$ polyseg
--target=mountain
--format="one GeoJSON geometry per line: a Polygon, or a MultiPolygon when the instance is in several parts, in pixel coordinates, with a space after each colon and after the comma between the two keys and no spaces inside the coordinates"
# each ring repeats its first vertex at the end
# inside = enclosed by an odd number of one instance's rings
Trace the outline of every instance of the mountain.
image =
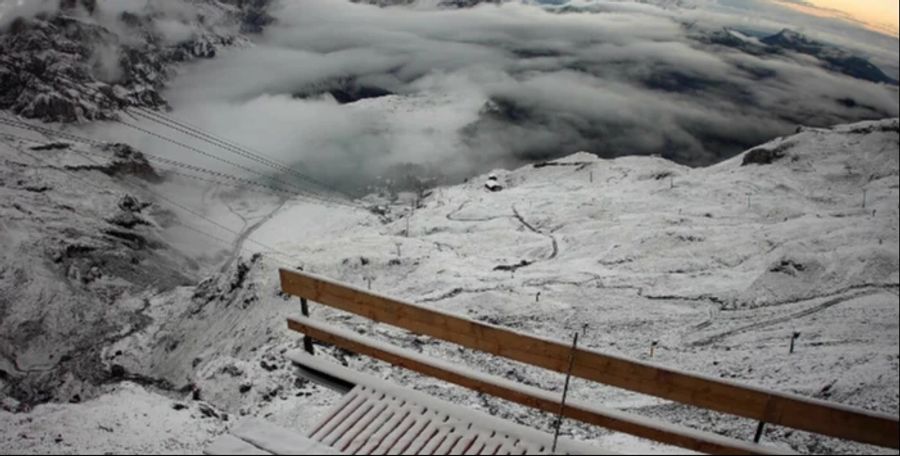
{"type": "Polygon", "coordinates": [[[804,35],[788,29],[785,29],[778,33],[760,40],[763,44],[780,51],[790,51],[815,57],[824,63],[829,69],[852,77],[877,83],[883,83],[893,85],[898,85],[898,81],[888,76],[880,69],[865,58],[854,55],[835,46],[814,40],[804,35]]]}
{"type": "MultiPolygon", "coordinates": [[[[497,4],[506,0],[437,0],[433,2],[436,6],[448,8],[466,8],[485,3],[492,3],[497,4]]],[[[356,3],[364,3],[371,4],[383,7],[390,6],[410,5],[421,0],[350,0],[356,3]]]]}
{"type": "MultiPolygon", "coordinates": [[[[556,339],[579,330],[584,346],[647,361],[650,341],[659,341],[652,363],[896,414],[898,291],[898,156],[900,121],[892,119],[819,129],[805,128],[710,167],[690,168],[656,157],[624,157],[608,161],[583,152],[558,160],[493,172],[503,189],[496,193],[485,190],[486,174],[459,185],[440,187],[392,199],[373,194],[353,206],[299,198],[230,206],[245,218],[262,220],[246,233],[244,248],[204,246],[236,259],[223,269],[196,268],[179,248],[161,234],[188,222],[188,217],[150,193],[167,191],[156,180],[178,178],[148,168],[136,151],[116,145],[110,158],[95,164],[84,158],[109,152],[85,146],[54,144],[38,137],[0,141],[0,158],[10,165],[0,176],[3,253],[0,257],[0,312],[4,337],[0,374],[0,446],[11,451],[196,451],[240,416],[260,416],[289,428],[305,429],[339,397],[300,378],[281,354],[302,342],[282,326],[285,317],[298,313],[297,302],[278,293],[277,268],[300,268],[384,293],[473,318],[556,339]],[[796,355],[787,355],[786,344],[792,332],[801,332],[796,355]]],[[[346,318],[311,304],[314,317],[441,358],[552,389],[560,376],[478,356],[346,318]]],[[[547,430],[550,423],[539,414],[452,389],[323,345],[318,354],[455,402],[547,430]]],[[[732,436],[746,436],[746,423],[738,418],[700,416],[611,389],[598,390],[576,383],[572,392],[626,410],[732,436]]],[[[853,452],[861,447],[804,433],[769,433],[766,440],[796,451],[853,452]]],[[[586,428],[581,436],[614,451],[663,450],[586,428]]]]}
{"type": "MultiPolygon", "coordinates": [[[[336,393],[300,378],[283,354],[302,342],[282,324],[299,306],[278,290],[277,268],[299,268],[482,321],[558,339],[580,331],[583,346],[671,367],[896,414],[898,410],[898,195],[900,120],[889,119],[798,131],[752,147],[713,137],[720,149],[747,150],[715,165],[691,168],[657,156],[604,159],[578,150],[628,127],[636,137],[649,133],[639,127],[586,122],[566,112],[549,112],[512,95],[491,97],[466,131],[494,139],[500,126],[512,125],[520,132],[546,127],[590,142],[530,143],[534,164],[477,175],[455,185],[436,185],[425,166],[402,165],[380,177],[390,183],[350,202],[275,189],[279,174],[253,181],[154,155],[139,139],[130,144],[81,137],[131,107],[166,107],[165,86],[182,64],[216,58],[225,49],[247,45],[271,20],[268,0],[193,0],[179,3],[149,2],[150,9],[125,9],[111,16],[94,0],[64,0],[59,9],[20,16],[0,32],[0,448],[9,453],[198,453],[242,416],[261,417],[293,429],[306,429],[339,399],[336,393]],[[784,342],[800,331],[797,355],[787,356],[784,342]]],[[[381,326],[371,326],[311,304],[314,317],[433,356],[550,390],[560,387],[560,376],[473,354],[381,326]]],[[[319,355],[469,407],[548,431],[547,416],[442,385],[328,346],[318,346],[319,355]]],[[[747,420],[693,414],[683,407],[574,382],[572,393],[612,407],[746,439],[747,420]]],[[[360,109],[407,95],[350,73],[283,97],[333,98],[340,109],[360,109]]],[[[736,92],[693,74],[658,72],[639,81],[656,90],[696,96],[714,89],[736,92]]],[[[773,429],[765,439],[798,452],[863,452],[867,447],[773,429]]],[[[598,429],[577,428],[578,435],[615,451],[668,451],[598,429]]],[[[768,53],[801,52],[725,30],[720,44],[768,53]]],[[[564,52],[525,44],[509,52],[539,58],[564,52]]],[[[190,138],[218,151],[238,149],[198,133],[190,138]]],[[[395,109],[430,122],[434,111],[416,111],[398,103],[395,109]]],[[[465,7],[482,2],[446,0],[440,6],[465,7]]],[[[409,2],[367,0],[384,6],[409,2]]]]}
{"type": "Polygon", "coordinates": [[[795,31],[785,29],[776,34],[759,38],[751,36],[730,28],[725,28],[697,35],[699,40],[705,43],[733,48],[752,55],[761,56],[783,55],[789,53],[796,53],[812,56],[822,62],[823,66],[831,71],[841,73],[854,78],[874,82],[898,86],[898,81],[885,74],[882,70],[866,59],[829,44],[817,41],[795,31]]]}
{"type": "Polygon", "coordinates": [[[174,8],[173,12],[160,5],[102,15],[94,2],[63,2],[59,10],[14,18],[5,30],[0,31],[0,108],[28,118],[66,122],[114,118],[118,110],[131,106],[158,108],[166,105],[161,91],[177,65],[191,60],[213,58],[219,49],[248,43],[240,32],[254,32],[271,20],[264,11],[269,0],[234,0],[227,2],[205,0],[191,3],[190,10],[174,8]]]}

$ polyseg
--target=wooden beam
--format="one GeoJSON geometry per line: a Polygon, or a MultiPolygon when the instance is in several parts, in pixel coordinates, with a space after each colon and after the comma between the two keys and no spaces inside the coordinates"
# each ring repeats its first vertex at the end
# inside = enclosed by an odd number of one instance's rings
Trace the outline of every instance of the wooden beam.
{"type": "MultiPolygon", "coordinates": [[[[576,351],[572,374],[585,379],[686,404],[806,431],[891,448],[900,448],[900,424],[896,417],[800,396],[740,385],[736,383],[653,365],[582,348],[576,351]]],[[[407,330],[510,359],[559,372],[564,372],[568,369],[569,348],[565,343],[532,336],[372,293],[313,275],[281,269],[281,286],[284,292],[407,330]]]]}
{"type": "MultiPolygon", "coordinates": [[[[288,319],[288,327],[305,335],[356,353],[363,354],[379,360],[477,391],[530,407],[552,413],[559,413],[560,395],[467,369],[461,366],[435,360],[407,350],[362,337],[353,332],[331,327],[302,317],[288,319]]],[[[785,451],[725,437],[715,434],[660,422],[616,410],[590,406],[567,401],[563,416],[616,431],[691,450],[711,454],[781,454],[785,451]]]]}

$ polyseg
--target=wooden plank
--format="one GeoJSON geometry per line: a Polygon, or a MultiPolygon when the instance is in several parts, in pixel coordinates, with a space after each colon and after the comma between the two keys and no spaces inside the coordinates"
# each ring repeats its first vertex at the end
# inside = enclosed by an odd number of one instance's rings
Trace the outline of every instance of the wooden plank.
{"type": "MultiPolygon", "coordinates": [[[[401,398],[406,402],[421,405],[449,420],[463,418],[481,429],[490,430],[492,436],[508,436],[517,441],[531,441],[549,446],[553,443],[554,436],[529,427],[517,424],[469,407],[444,401],[409,387],[404,387],[366,373],[350,369],[323,357],[310,356],[302,350],[290,350],[283,355],[299,367],[307,367],[326,373],[331,376],[369,387],[390,397],[401,398]]],[[[557,448],[560,453],[583,455],[612,455],[616,454],[603,448],[567,438],[560,437],[557,448]]],[[[444,424],[443,417],[436,422],[444,424]]],[[[424,449],[416,453],[425,453],[424,449]]]]}
{"type": "MultiPolygon", "coordinates": [[[[900,448],[900,423],[896,417],[795,395],[745,386],[730,382],[653,365],[582,348],[576,351],[572,372],[575,376],[613,386],[686,404],[815,433],[891,448],[900,448]]],[[[284,292],[407,330],[510,359],[559,372],[567,371],[570,348],[566,343],[528,335],[379,295],[309,274],[280,269],[281,285],[284,292]]]]}
{"type": "Polygon", "coordinates": [[[204,454],[216,456],[221,455],[238,455],[242,456],[271,455],[272,453],[263,450],[230,434],[223,434],[212,441],[204,450],[204,454]]]}
{"type": "Polygon", "coordinates": [[[403,450],[402,454],[421,454],[423,449],[439,432],[438,427],[439,423],[442,423],[449,418],[434,411],[429,411],[430,418],[426,427],[422,430],[417,438],[411,443],[409,447],[403,450]]]}
{"type": "Polygon", "coordinates": [[[343,424],[347,416],[353,413],[365,403],[365,398],[360,391],[362,387],[358,386],[353,390],[357,394],[350,393],[349,395],[353,394],[352,400],[348,402],[342,402],[341,408],[337,408],[336,413],[330,417],[324,426],[320,426],[318,431],[310,435],[310,438],[320,442],[324,442],[328,435],[332,434],[335,429],[343,424]]]}
{"type": "Polygon", "coordinates": [[[337,450],[290,430],[275,425],[263,420],[249,417],[233,428],[231,432],[234,436],[256,447],[273,454],[314,455],[326,455],[341,454],[337,450]]]}
{"type": "MultiPolygon", "coordinates": [[[[289,328],[327,343],[471,389],[534,408],[553,413],[559,412],[560,395],[485,374],[473,372],[460,366],[435,360],[404,349],[371,341],[353,332],[335,328],[303,317],[288,319],[289,328]]],[[[563,416],[610,429],[704,453],[727,454],[781,454],[781,450],[769,449],[763,446],[655,421],[618,411],[574,403],[567,403],[563,416]]]]}
{"type": "Polygon", "coordinates": [[[348,454],[356,454],[383,425],[388,420],[392,418],[392,407],[399,402],[393,397],[383,398],[382,402],[376,413],[372,414],[369,423],[359,428],[358,432],[354,435],[350,441],[340,448],[341,451],[348,454]]]}

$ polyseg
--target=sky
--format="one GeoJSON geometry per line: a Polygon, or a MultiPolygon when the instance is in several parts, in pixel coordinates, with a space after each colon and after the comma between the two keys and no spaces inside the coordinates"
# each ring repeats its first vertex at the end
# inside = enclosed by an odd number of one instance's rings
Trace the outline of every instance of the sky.
{"type": "Polygon", "coordinates": [[[872,30],[897,36],[900,32],[900,3],[896,0],[775,0],[787,6],[809,14],[825,17],[830,17],[854,21],[872,30]]]}

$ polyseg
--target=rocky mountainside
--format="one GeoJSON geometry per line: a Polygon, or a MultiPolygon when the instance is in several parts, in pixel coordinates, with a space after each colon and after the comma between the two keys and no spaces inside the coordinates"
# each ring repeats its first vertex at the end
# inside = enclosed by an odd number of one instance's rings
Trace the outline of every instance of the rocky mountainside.
{"type": "Polygon", "coordinates": [[[783,30],[776,34],[760,38],[750,37],[736,30],[724,29],[705,34],[700,37],[701,41],[737,49],[752,55],[771,55],[791,53],[796,53],[815,57],[825,67],[832,71],[844,74],[851,77],[872,82],[898,86],[898,81],[892,78],[867,59],[833,45],[814,40],[800,33],[787,29],[783,30]]]}
{"type": "Polygon", "coordinates": [[[45,121],[78,122],[115,117],[118,110],[130,106],[159,107],[167,104],[160,92],[178,64],[195,59],[214,57],[220,48],[248,43],[241,31],[257,32],[272,19],[264,12],[269,0],[233,0],[229,2],[206,1],[172,4],[152,2],[142,9],[106,11],[92,3],[63,2],[59,10],[11,20],[5,30],[0,31],[0,108],[26,117],[45,121]]]}
{"type": "Polygon", "coordinates": [[[13,139],[3,134],[0,138],[0,241],[4,247],[0,253],[0,373],[7,384],[6,394],[31,404],[53,400],[66,402],[89,397],[93,388],[122,375],[101,364],[100,351],[111,342],[146,325],[144,292],[195,284],[202,273],[197,263],[172,247],[162,232],[178,220],[172,210],[152,202],[156,198],[143,187],[160,183],[162,178],[138,151],[121,143],[86,149],[67,143],[13,139]]]}
{"type": "MultiPolygon", "coordinates": [[[[127,374],[101,363],[100,352],[106,345],[146,325],[146,294],[198,283],[219,260],[209,261],[171,241],[186,237],[172,230],[197,230],[183,220],[191,215],[158,191],[172,186],[172,177],[155,169],[141,152],[126,144],[61,140],[51,132],[65,130],[64,124],[37,126],[40,122],[79,122],[116,117],[122,108],[130,106],[161,107],[167,103],[161,94],[167,80],[183,62],[214,57],[221,48],[249,43],[245,33],[258,31],[272,19],[265,13],[270,0],[237,0],[225,2],[203,0],[179,3],[148,3],[146,8],[119,11],[90,1],[62,1],[56,9],[4,18],[9,25],[0,31],[0,111],[0,180],[0,329],[0,377],[5,383],[4,392],[25,404],[86,399],[99,384],[120,380],[127,374]]],[[[200,251],[218,252],[220,247],[194,242],[200,251]]],[[[153,384],[153,379],[134,379],[153,384]]]]}
{"type": "Polygon", "coordinates": [[[785,29],[778,33],[760,40],[764,44],[783,51],[790,51],[813,56],[823,62],[831,69],[855,78],[878,83],[885,83],[898,86],[898,81],[888,76],[879,68],[864,58],[852,54],[837,47],[820,42],[788,29],[785,29]]]}

